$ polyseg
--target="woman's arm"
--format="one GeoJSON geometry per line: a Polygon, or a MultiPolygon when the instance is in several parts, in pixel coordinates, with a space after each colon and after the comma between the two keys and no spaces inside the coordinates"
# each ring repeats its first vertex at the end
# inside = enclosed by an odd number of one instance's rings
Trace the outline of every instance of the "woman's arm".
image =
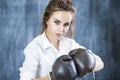
{"type": "Polygon", "coordinates": [[[94,54],[96,61],[95,67],[93,71],[97,72],[98,71],[99,71],[104,68],[104,64],[100,57],[94,54]]]}
{"type": "Polygon", "coordinates": [[[97,72],[98,71],[99,71],[104,68],[104,63],[100,57],[92,52],[91,50],[87,50],[94,55],[96,60],[95,67],[93,71],[97,72]]]}
{"type": "Polygon", "coordinates": [[[49,76],[46,76],[42,78],[37,78],[33,80],[50,80],[49,76]]]}

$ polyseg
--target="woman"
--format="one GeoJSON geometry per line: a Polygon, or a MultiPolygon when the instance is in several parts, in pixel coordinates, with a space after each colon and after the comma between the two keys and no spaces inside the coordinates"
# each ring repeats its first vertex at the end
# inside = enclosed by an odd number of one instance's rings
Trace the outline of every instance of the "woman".
{"type": "MultiPolygon", "coordinates": [[[[74,41],[72,38],[74,31],[74,24],[75,8],[71,0],[50,0],[49,4],[48,5],[45,10],[43,17],[43,21],[42,25],[41,34],[38,36],[32,41],[28,44],[24,51],[25,59],[24,64],[23,62],[23,67],[20,68],[20,80],[29,80],[33,79],[38,80],[50,80],[49,74],[51,71],[52,66],[55,61],[58,57],[62,55],[67,54],[72,50],[78,48],[85,48],[74,41]]],[[[104,65],[102,61],[99,56],[95,55],[96,60],[96,64],[94,70],[95,71],[97,71],[101,70],[104,66],[104,65]]]]}

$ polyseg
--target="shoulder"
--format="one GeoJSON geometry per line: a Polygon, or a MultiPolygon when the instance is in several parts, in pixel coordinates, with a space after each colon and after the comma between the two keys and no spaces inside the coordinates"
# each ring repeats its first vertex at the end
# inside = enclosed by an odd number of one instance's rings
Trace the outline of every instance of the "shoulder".
{"type": "Polygon", "coordinates": [[[72,38],[71,38],[63,37],[63,41],[65,41],[69,43],[75,43],[73,42],[78,43],[72,38]]]}
{"type": "Polygon", "coordinates": [[[33,55],[37,55],[38,56],[39,55],[38,52],[39,54],[38,49],[40,52],[40,45],[39,47],[40,43],[41,39],[40,40],[40,35],[36,37],[25,47],[24,52],[25,55],[29,55],[29,54],[33,55]]]}
{"type": "Polygon", "coordinates": [[[63,39],[64,43],[70,47],[72,49],[81,48],[85,48],[85,47],[81,45],[72,38],[70,38],[64,37],[63,39]]]}
{"type": "Polygon", "coordinates": [[[35,37],[32,41],[28,43],[25,49],[30,48],[34,48],[38,46],[39,43],[40,45],[40,34],[39,36],[35,37]]]}

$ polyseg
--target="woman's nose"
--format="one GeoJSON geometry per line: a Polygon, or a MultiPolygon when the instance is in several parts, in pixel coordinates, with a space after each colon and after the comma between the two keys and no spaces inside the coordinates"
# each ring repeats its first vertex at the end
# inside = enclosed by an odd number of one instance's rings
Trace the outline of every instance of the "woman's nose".
{"type": "Polygon", "coordinates": [[[59,33],[62,34],[64,33],[64,26],[62,24],[59,29],[59,33]]]}

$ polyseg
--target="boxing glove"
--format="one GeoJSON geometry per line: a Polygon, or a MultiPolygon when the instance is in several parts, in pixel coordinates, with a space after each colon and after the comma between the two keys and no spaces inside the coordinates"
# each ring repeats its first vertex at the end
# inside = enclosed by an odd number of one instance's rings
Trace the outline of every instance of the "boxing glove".
{"type": "Polygon", "coordinates": [[[69,52],[69,54],[72,58],[74,61],[77,71],[78,77],[82,77],[87,73],[92,72],[95,66],[95,61],[96,63],[94,55],[92,54],[94,53],[92,53],[86,49],[77,48],[79,49],[75,49],[69,52]]]}
{"type": "Polygon", "coordinates": [[[55,62],[52,67],[52,72],[50,72],[50,74],[51,80],[73,80],[77,77],[77,73],[76,68],[74,62],[70,56],[68,55],[62,55],[64,56],[60,56],[55,62]]]}

